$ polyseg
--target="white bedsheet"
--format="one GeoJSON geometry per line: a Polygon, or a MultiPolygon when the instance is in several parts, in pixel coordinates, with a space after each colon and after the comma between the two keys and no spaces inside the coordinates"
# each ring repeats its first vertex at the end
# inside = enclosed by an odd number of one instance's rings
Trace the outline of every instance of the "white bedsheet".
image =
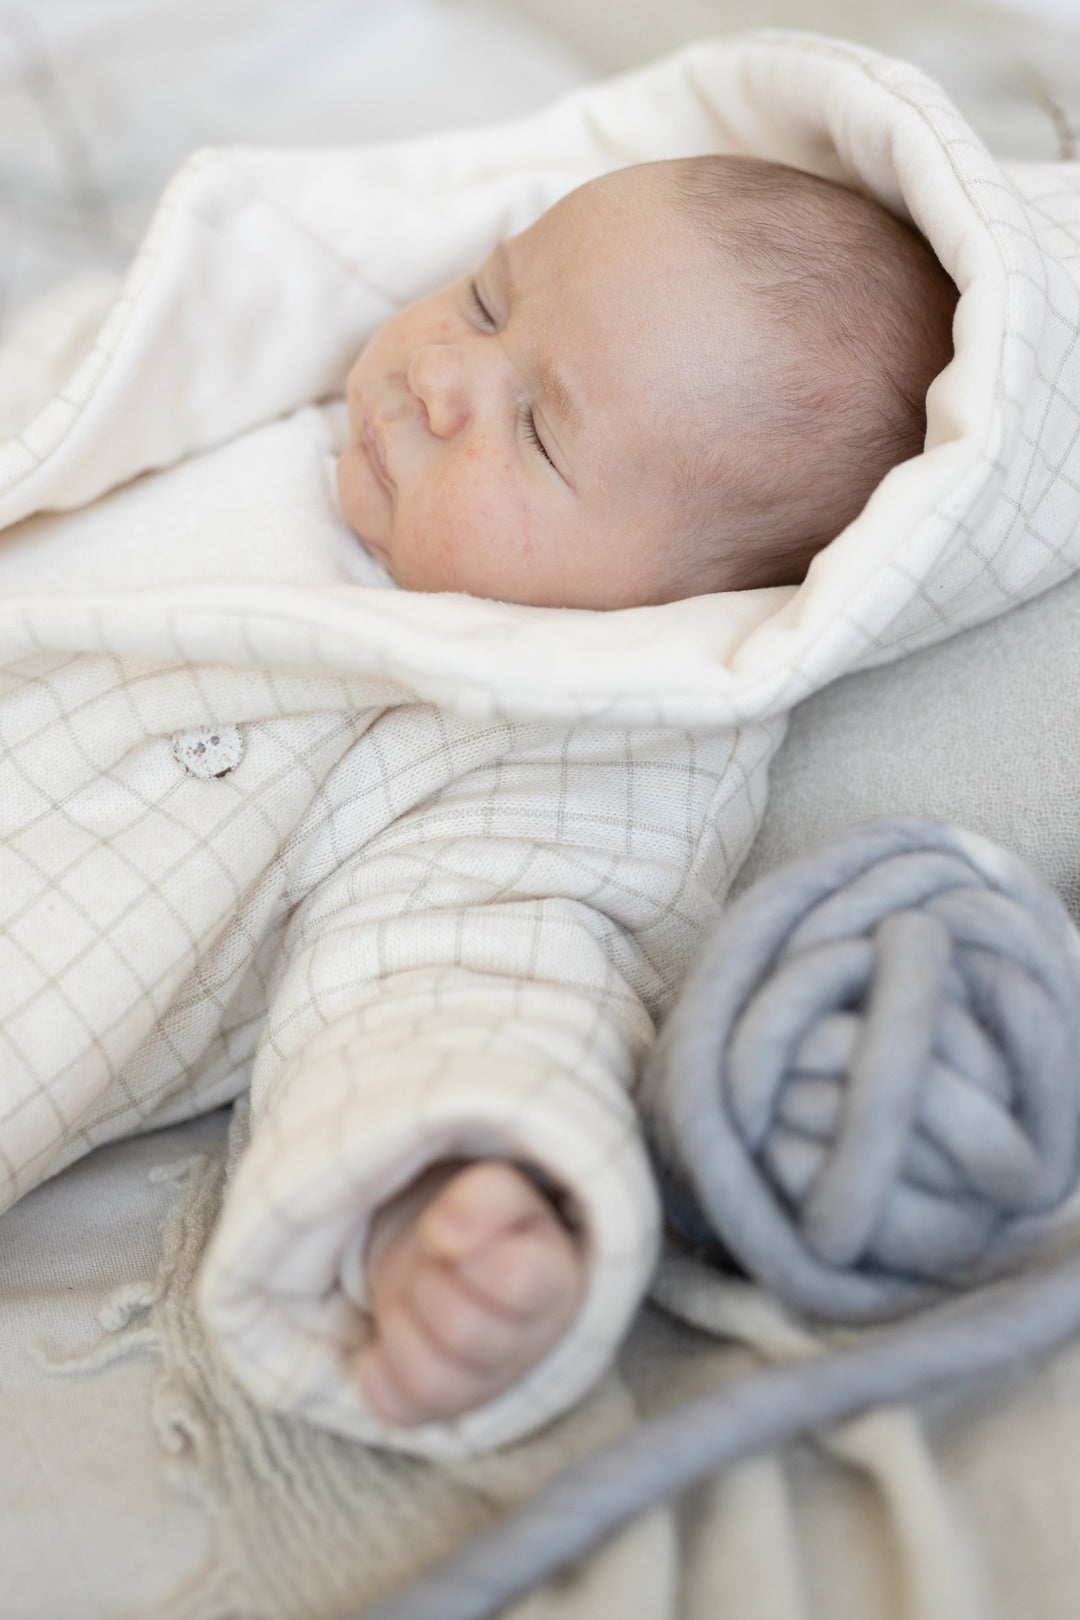
{"type": "Polygon", "coordinates": [[[536,26],[467,0],[140,0],[6,0],[0,7],[0,336],[18,309],[77,271],[123,269],[135,250],[161,186],[194,147],[244,142],[336,144],[399,137],[508,117],[537,107],[586,76],[573,52],[536,26]]]}

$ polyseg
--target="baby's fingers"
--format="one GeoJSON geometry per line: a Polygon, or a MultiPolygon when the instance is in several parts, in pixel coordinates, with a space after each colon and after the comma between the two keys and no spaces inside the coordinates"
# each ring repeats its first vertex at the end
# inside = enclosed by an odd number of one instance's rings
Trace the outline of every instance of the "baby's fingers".
{"type": "Polygon", "coordinates": [[[362,1392],[375,1413],[386,1422],[406,1426],[453,1417],[489,1399],[514,1377],[511,1369],[496,1371],[473,1365],[454,1354],[433,1337],[425,1322],[414,1311],[402,1309],[381,1325],[378,1341],[359,1356],[355,1369],[362,1392]]]}
{"type": "Polygon", "coordinates": [[[480,1161],[462,1170],[445,1185],[423,1213],[418,1224],[421,1241],[430,1256],[455,1263],[491,1241],[497,1241],[537,1223],[548,1223],[555,1218],[549,1202],[519,1169],[505,1161],[480,1161]]]}
{"type": "Polygon", "coordinates": [[[498,1310],[500,1314],[521,1324],[540,1316],[563,1327],[579,1302],[584,1278],[581,1260],[575,1242],[552,1215],[545,1223],[510,1236],[462,1258],[455,1270],[469,1292],[498,1310]]]}
{"type": "Polygon", "coordinates": [[[525,1315],[509,1312],[474,1292],[458,1272],[442,1268],[426,1270],[416,1277],[410,1295],[410,1310],[435,1346],[453,1361],[490,1381],[493,1388],[508,1381],[540,1355],[555,1338],[561,1325],[561,1317],[543,1302],[539,1308],[525,1315]]]}

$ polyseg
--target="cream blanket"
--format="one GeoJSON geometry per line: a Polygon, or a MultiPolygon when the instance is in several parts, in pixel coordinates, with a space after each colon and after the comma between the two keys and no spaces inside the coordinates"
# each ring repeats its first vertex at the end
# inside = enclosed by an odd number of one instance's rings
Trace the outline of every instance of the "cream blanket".
{"type": "Polygon", "coordinates": [[[761,820],[767,765],[790,706],[840,673],[893,657],[996,614],[1065,577],[1080,561],[1076,490],[1068,475],[1080,405],[1080,171],[1059,167],[1003,173],[934,85],[908,66],[814,37],[767,35],[707,44],[506,128],[376,149],[200,154],[173,183],[121,295],[79,371],[0,454],[0,799],[4,817],[1,1156],[8,1202],[100,1140],[203,1110],[252,1086],[253,1142],[234,1175],[202,1283],[203,1310],[235,1372],[258,1399],[351,1434],[451,1458],[512,1439],[572,1404],[605,1367],[648,1278],[657,1214],[628,1092],[638,1060],[761,820]],[[753,151],[861,184],[916,219],[961,287],[956,359],[931,390],[926,454],[890,473],[859,518],[815,561],[806,584],[604,616],[388,592],[366,572],[327,492],[340,412],[310,403],[333,395],[363,338],[390,308],[461,269],[577,182],[622,162],[714,149],[753,151]],[[570,1335],[521,1387],[462,1422],[392,1436],[366,1414],[344,1366],[363,1329],[362,1244],[367,1213],[433,1156],[492,1151],[529,1154],[570,1183],[588,1213],[594,1260],[588,1297],[570,1335]],[[224,733],[229,774],[199,774],[199,761],[224,733]]]}

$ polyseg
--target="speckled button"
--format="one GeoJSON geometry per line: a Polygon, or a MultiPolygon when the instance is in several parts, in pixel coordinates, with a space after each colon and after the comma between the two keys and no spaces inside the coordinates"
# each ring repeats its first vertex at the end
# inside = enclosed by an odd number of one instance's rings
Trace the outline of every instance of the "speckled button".
{"type": "Polygon", "coordinates": [[[230,725],[175,733],[171,740],[175,758],[194,776],[205,779],[221,776],[232,770],[240,763],[245,748],[239,727],[230,725]]]}

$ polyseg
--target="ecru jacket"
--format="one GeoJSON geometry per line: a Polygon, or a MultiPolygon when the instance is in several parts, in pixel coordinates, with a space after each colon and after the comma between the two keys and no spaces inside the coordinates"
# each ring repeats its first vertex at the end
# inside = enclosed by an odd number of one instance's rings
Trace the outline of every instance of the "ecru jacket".
{"type": "Polygon", "coordinates": [[[201,152],[172,183],[114,308],[80,368],[0,455],[0,1040],[0,1178],[7,1203],[99,1142],[221,1104],[250,1088],[252,1126],[202,1278],[202,1309],[235,1373],[259,1399],[349,1434],[446,1458],[509,1442],[574,1402],[605,1368],[646,1285],[655,1252],[658,1208],[632,1102],[636,1065],[752,839],[764,806],[767,766],[791,706],[838,675],[905,654],[1049,588],[1080,562],[1080,168],[1001,169],[937,87],[908,65],[814,36],[763,34],[707,43],[504,128],[360,150],[201,152]],[[576,184],[618,164],[712,150],[754,152],[858,185],[916,221],[961,289],[954,360],[929,391],[926,452],[889,473],[858,518],[815,559],[804,584],[600,615],[388,590],[366,567],[331,498],[344,372],[368,334],[393,308],[460,272],[576,184]],[[367,1413],[348,1368],[366,1327],[362,1247],[370,1212],[434,1158],[495,1153],[528,1159],[570,1187],[587,1221],[590,1283],[570,1333],[518,1387],[458,1422],[394,1433],[367,1413]]]}

